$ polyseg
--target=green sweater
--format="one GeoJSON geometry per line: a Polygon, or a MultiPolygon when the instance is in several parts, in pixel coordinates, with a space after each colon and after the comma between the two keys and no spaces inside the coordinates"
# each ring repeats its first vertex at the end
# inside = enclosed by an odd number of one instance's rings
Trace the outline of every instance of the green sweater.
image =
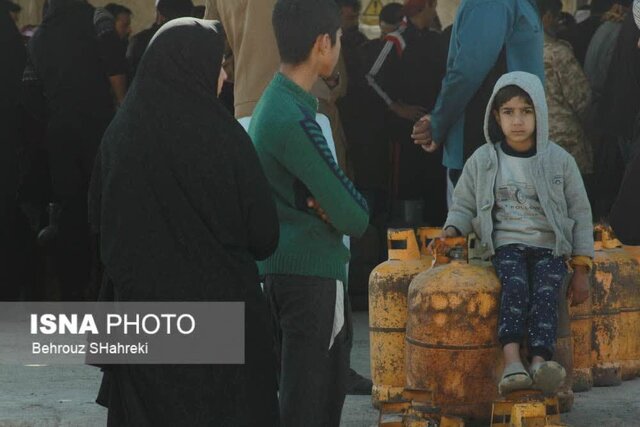
{"type": "Polygon", "coordinates": [[[278,72],[264,92],[254,111],[249,130],[260,160],[274,195],[280,223],[280,237],[277,250],[271,257],[259,264],[261,272],[265,274],[290,274],[335,279],[347,282],[346,264],[349,260],[349,250],[343,245],[342,238],[344,234],[359,237],[365,232],[368,224],[368,211],[366,202],[336,163],[319,126],[315,119],[318,103],[317,99],[282,74],[278,72]],[[330,225],[324,222],[314,212],[306,207],[306,197],[314,197],[329,216],[330,225]]]}

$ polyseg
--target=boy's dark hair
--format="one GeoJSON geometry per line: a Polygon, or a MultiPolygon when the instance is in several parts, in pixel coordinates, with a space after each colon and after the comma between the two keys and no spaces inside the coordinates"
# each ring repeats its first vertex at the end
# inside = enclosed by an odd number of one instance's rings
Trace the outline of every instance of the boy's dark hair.
{"type": "Polygon", "coordinates": [[[508,102],[515,97],[519,97],[524,99],[527,104],[534,106],[533,102],[529,94],[523,89],[516,85],[508,85],[499,90],[495,96],[492,109],[499,112],[500,107],[508,102]]]}
{"type": "Polygon", "coordinates": [[[551,12],[553,16],[558,16],[561,11],[563,7],[561,0],[537,0],[537,3],[540,16],[543,17],[547,12],[551,12]]]}
{"type": "Polygon", "coordinates": [[[379,17],[380,20],[389,24],[398,24],[402,19],[402,5],[398,3],[391,3],[384,6],[381,10],[379,17]]]}
{"type": "Polygon", "coordinates": [[[106,10],[116,19],[118,15],[123,14],[132,15],[132,11],[128,8],[122,5],[114,3],[109,3],[103,8],[106,10]]]}
{"type": "Polygon", "coordinates": [[[304,62],[309,56],[318,36],[326,34],[330,36],[332,45],[336,44],[336,35],[341,23],[339,10],[334,0],[278,0],[273,8],[272,22],[280,56],[281,62],[294,65],[304,62]]]}
{"type": "Polygon", "coordinates": [[[339,8],[345,7],[349,7],[353,9],[354,11],[358,12],[362,11],[361,10],[362,5],[360,0],[335,0],[335,1],[339,8]]]}

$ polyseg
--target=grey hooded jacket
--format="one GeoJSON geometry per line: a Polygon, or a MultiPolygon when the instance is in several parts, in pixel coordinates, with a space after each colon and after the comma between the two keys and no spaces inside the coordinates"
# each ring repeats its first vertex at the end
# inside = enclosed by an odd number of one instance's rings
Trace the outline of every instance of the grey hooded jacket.
{"type": "Polygon", "coordinates": [[[459,181],[453,193],[453,203],[449,211],[445,227],[452,226],[456,228],[465,236],[474,231],[481,240],[483,258],[487,258],[494,254],[493,239],[493,210],[495,202],[494,189],[499,166],[496,148],[497,141],[492,141],[489,130],[491,126],[497,126],[491,109],[497,92],[505,86],[517,85],[529,94],[534,104],[536,116],[536,152],[535,159],[531,164],[531,174],[535,179],[534,184],[546,217],[553,229],[556,237],[554,255],[559,256],[594,256],[593,228],[591,210],[580,172],[574,159],[568,152],[548,139],[548,113],[543,86],[537,76],[523,72],[512,72],[502,76],[497,82],[486,110],[484,131],[487,143],[476,150],[466,163],[459,181]]]}

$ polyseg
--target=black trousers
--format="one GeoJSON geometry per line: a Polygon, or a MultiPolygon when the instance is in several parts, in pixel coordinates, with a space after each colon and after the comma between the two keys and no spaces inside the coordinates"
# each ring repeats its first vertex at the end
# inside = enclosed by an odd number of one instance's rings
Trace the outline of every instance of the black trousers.
{"type": "Polygon", "coordinates": [[[344,292],[345,319],[343,327],[335,337],[333,345],[329,348],[333,327],[336,302],[336,280],[316,277],[289,275],[267,275],[265,281],[265,291],[273,320],[276,346],[276,352],[279,358],[279,396],[281,423],[282,427],[331,427],[340,425],[341,413],[346,393],[346,383],[350,362],[350,353],[352,342],[352,324],[347,293],[344,292]]]}

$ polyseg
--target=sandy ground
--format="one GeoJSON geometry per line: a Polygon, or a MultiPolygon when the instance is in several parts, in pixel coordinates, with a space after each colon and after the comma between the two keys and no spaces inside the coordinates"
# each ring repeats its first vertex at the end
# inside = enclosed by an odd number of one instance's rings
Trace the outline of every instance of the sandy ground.
{"type": "MultiPolygon", "coordinates": [[[[101,375],[96,368],[80,365],[27,367],[22,365],[8,365],[0,363],[0,427],[15,427],[106,426],[106,410],[94,403],[101,375]]],[[[640,378],[625,383],[621,386],[609,388],[595,388],[590,392],[577,394],[572,412],[563,416],[563,421],[574,427],[640,427],[640,378]]],[[[370,405],[370,396],[348,396],[345,404],[341,426],[346,427],[369,427],[376,425],[377,413],[370,405]]],[[[355,313],[354,318],[355,341],[352,353],[352,367],[362,374],[369,376],[369,349],[366,313],[355,313]]],[[[9,338],[0,331],[0,343],[10,342],[9,338]]]]}

